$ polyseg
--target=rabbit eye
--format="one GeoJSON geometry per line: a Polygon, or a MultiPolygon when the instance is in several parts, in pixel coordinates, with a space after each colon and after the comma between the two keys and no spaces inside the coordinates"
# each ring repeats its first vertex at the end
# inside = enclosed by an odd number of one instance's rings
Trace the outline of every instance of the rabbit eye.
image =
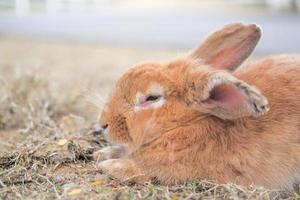
{"type": "Polygon", "coordinates": [[[162,106],[165,102],[165,94],[163,86],[157,83],[154,83],[146,90],[145,94],[139,91],[138,90],[135,96],[134,107],[134,111],[138,111],[144,109],[158,108],[162,106]]]}
{"type": "Polygon", "coordinates": [[[148,95],[146,96],[141,96],[138,101],[138,104],[136,104],[138,108],[147,108],[151,106],[153,107],[160,106],[161,106],[162,103],[163,105],[164,99],[162,95],[148,95]]]}
{"type": "Polygon", "coordinates": [[[147,101],[156,101],[157,100],[162,96],[158,95],[151,95],[147,96],[148,97],[144,100],[147,101]]]}

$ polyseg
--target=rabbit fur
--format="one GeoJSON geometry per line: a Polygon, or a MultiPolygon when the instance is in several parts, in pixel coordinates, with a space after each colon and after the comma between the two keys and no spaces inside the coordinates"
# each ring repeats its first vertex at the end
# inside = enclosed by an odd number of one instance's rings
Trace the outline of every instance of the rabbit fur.
{"type": "Polygon", "coordinates": [[[261,36],[261,30],[257,25],[251,24],[234,23],[225,26],[207,37],[202,44],[179,58],[166,62],[145,62],[132,67],[119,79],[112,94],[100,116],[99,121],[108,140],[112,145],[101,150],[96,154],[103,154],[106,160],[99,162],[100,169],[122,181],[144,182],[154,179],[159,181],[163,184],[174,184],[201,178],[214,180],[221,183],[228,182],[246,185],[254,184],[270,188],[281,188],[290,189],[300,182],[300,55],[284,55],[270,56],[251,63],[245,67],[238,68],[241,64],[252,52],[261,36]]]}

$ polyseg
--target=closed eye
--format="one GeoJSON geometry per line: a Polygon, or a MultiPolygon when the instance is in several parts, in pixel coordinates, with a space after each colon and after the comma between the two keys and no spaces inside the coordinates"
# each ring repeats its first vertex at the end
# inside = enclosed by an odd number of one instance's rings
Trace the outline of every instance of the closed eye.
{"type": "Polygon", "coordinates": [[[163,95],[154,95],[153,94],[149,95],[140,97],[138,102],[137,107],[147,108],[151,106],[154,107],[162,105],[164,101],[163,95]]]}
{"type": "Polygon", "coordinates": [[[159,95],[150,95],[146,97],[145,101],[155,101],[161,98],[163,96],[159,95]]]}
{"type": "Polygon", "coordinates": [[[158,108],[164,105],[165,101],[165,90],[163,86],[157,83],[152,83],[151,87],[148,88],[144,94],[139,91],[138,90],[135,96],[135,103],[134,110],[137,111],[147,109],[151,109],[158,108]]]}

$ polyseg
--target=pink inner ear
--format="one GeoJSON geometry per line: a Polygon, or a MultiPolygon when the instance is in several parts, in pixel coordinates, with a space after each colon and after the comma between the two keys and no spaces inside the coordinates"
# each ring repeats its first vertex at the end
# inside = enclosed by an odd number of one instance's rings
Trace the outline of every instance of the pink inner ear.
{"type": "Polygon", "coordinates": [[[221,106],[225,108],[231,108],[237,106],[239,106],[243,104],[245,99],[244,99],[243,95],[239,92],[235,86],[228,84],[225,83],[218,85],[213,88],[210,93],[210,99],[216,102],[221,106]]]}
{"type": "Polygon", "coordinates": [[[241,46],[239,46],[235,48],[228,48],[223,50],[219,52],[217,56],[209,62],[209,64],[216,68],[221,69],[227,69],[231,70],[232,67],[235,66],[234,68],[238,66],[245,58],[246,60],[246,56],[243,55],[245,54],[244,52],[245,50],[241,47],[243,47],[246,49],[241,43],[241,46]]]}

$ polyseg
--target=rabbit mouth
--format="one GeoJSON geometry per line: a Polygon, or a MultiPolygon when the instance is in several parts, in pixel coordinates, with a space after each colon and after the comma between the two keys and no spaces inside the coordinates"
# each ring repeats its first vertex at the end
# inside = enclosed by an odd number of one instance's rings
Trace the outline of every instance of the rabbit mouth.
{"type": "Polygon", "coordinates": [[[109,128],[108,128],[103,131],[103,135],[105,139],[105,140],[109,141],[108,135],[109,133],[109,128]]]}

